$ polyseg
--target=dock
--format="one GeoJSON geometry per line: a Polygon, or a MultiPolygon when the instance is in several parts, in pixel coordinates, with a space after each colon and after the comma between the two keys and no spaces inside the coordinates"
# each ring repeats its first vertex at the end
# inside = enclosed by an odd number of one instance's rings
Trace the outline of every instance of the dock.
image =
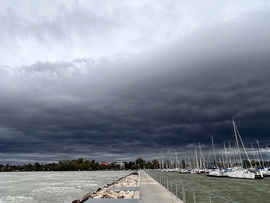
{"type": "Polygon", "coordinates": [[[151,177],[144,171],[140,171],[140,203],[183,203],[181,200],[174,195],[161,185],[155,180],[151,177]]]}
{"type": "Polygon", "coordinates": [[[135,196],[131,199],[89,199],[84,203],[138,203],[184,203],[181,200],[165,188],[159,183],[145,172],[145,171],[141,170],[140,172],[139,170],[139,179],[138,184],[136,187],[118,188],[109,188],[106,190],[118,190],[122,191],[127,190],[131,190],[135,191],[135,196]]]}

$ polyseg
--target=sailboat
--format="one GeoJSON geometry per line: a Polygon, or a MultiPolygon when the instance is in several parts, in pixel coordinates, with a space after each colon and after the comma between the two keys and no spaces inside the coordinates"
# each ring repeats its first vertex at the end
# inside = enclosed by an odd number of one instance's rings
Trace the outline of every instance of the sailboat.
{"type": "Polygon", "coordinates": [[[195,149],[196,166],[196,168],[194,168],[189,172],[192,174],[198,174],[205,173],[205,170],[202,165],[203,165],[202,162],[201,147],[199,142],[200,157],[200,159],[199,161],[198,156],[196,148],[195,149]]]}
{"type": "Polygon", "coordinates": [[[195,154],[196,164],[196,168],[194,168],[189,172],[192,174],[198,174],[199,172],[199,164],[197,152],[196,147],[195,149],[195,154]]]}
{"type": "Polygon", "coordinates": [[[215,169],[211,169],[207,175],[207,176],[212,177],[228,177],[228,173],[227,169],[217,168],[215,169]]]}
{"type": "Polygon", "coordinates": [[[270,172],[268,168],[267,168],[263,159],[263,157],[261,151],[260,145],[258,140],[256,140],[258,148],[258,151],[260,163],[262,163],[260,167],[261,173],[262,173],[264,177],[270,177],[270,172]]]}
{"type": "Polygon", "coordinates": [[[252,166],[251,162],[245,147],[239,132],[233,119],[232,123],[233,122],[234,135],[236,140],[236,149],[239,156],[239,160],[241,165],[237,167],[234,167],[227,173],[228,177],[233,178],[251,179],[259,178],[263,178],[263,173],[262,175],[261,171],[255,173],[243,168],[242,165],[242,154],[240,149],[239,142],[240,141],[243,148],[246,156],[250,165],[251,166],[252,166]]]}
{"type": "Polygon", "coordinates": [[[212,177],[228,177],[228,173],[227,175],[228,170],[224,168],[218,168],[216,162],[217,164],[216,159],[216,154],[215,150],[214,141],[213,137],[211,137],[212,143],[213,152],[214,156],[214,168],[210,169],[208,174],[207,175],[207,176],[212,177]]]}

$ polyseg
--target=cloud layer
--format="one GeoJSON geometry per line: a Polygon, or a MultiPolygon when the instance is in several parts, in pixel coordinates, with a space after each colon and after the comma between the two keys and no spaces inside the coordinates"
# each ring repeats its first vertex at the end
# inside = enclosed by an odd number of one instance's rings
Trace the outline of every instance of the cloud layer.
{"type": "Polygon", "coordinates": [[[16,66],[29,65],[40,61],[44,62],[48,61],[53,62],[66,61],[70,62],[79,58],[90,57],[98,58],[103,57],[108,57],[114,59],[122,58],[154,48],[158,45],[163,45],[188,35],[189,33],[206,29],[213,25],[234,20],[248,12],[257,10],[269,6],[269,2],[264,0],[255,2],[251,0],[231,2],[225,1],[198,1],[194,0],[190,1],[167,0],[160,2],[150,0],[144,1],[136,0],[130,1],[120,0],[114,1],[104,0],[98,1],[71,0],[63,1],[59,0],[52,3],[44,0],[37,2],[32,0],[20,1],[6,1],[2,0],[0,11],[0,28],[2,31],[0,34],[0,64],[16,66]]]}
{"type": "MultiPolygon", "coordinates": [[[[204,22],[187,31],[183,31],[184,37],[169,37],[163,42],[164,33],[157,31],[161,38],[153,35],[131,34],[135,28],[127,33],[128,38],[122,44],[118,41],[132,25],[126,25],[127,21],[118,19],[129,11],[131,20],[137,16],[144,22],[146,13],[141,11],[142,7],[157,17],[158,21],[173,32],[172,25],[167,18],[162,21],[158,11],[162,5],[155,3],[149,8],[150,2],[144,3],[135,1],[131,5],[113,4],[105,0],[105,8],[100,12],[94,11],[101,3],[74,2],[65,8],[60,1],[56,11],[52,10],[52,19],[42,19],[37,23],[36,32],[33,27],[35,22],[22,23],[13,8],[5,10],[4,16],[13,16],[17,32],[2,33],[1,39],[15,38],[38,43],[31,50],[42,48],[45,55],[38,53],[25,57],[28,48],[23,46],[23,53],[18,53],[15,63],[23,63],[19,66],[9,65],[0,67],[0,158],[1,162],[54,161],[81,157],[106,161],[119,159],[130,160],[140,156],[148,158],[158,158],[170,153],[179,152],[179,156],[190,156],[199,141],[205,149],[211,150],[211,135],[215,140],[217,146],[221,148],[224,141],[233,141],[231,119],[233,115],[247,145],[259,138],[264,145],[270,145],[268,134],[270,130],[268,122],[270,93],[268,92],[270,73],[269,65],[270,43],[269,7],[262,8],[263,3],[256,4],[258,8],[245,13],[243,9],[234,9],[221,1],[223,14],[229,10],[235,12],[226,18],[224,14],[218,22],[211,16],[204,22]],[[70,54],[66,45],[73,48],[81,43],[83,48],[95,38],[105,56],[107,47],[120,47],[134,38],[133,48],[138,47],[137,54],[124,60],[94,57],[89,50],[82,54],[77,52],[64,60],[61,54],[70,54]],[[109,30],[110,38],[106,36],[89,35],[89,33],[102,33],[109,30]],[[155,45],[155,49],[146,49],[148,45],[153,46],[152,41],[155,45]],[[77,25],[77,18],[81,18],[81,25],[77,25]],[[24,30],[28,26],[32,27],[28,33],[24,30]],[[46,50],[53,46],[51,54],[46,50]],[[115,28],[122,30],[114,33],[115,28]],[[57,14],[60,7],[63,11],[57,14]],[[138,11],[145,15],[140,16],[138,11]],[[107,44],[104,48],[101,43],[107,44]],[[103,41],[103,36],[108,40],[103,41]],[[57,22],[56,26],[51,22],[57,22]],[[190,33],[196,27],[196,31],[190,33]],[[21,62],[22,58],[26,63],[21,62]]],[[[177,2],[171,1],[165,3],[170,8],[181,9],[177,2]]],[[[203,12],[192,0],[186,7],[203,12]]],[[[9,49],[6,45],[7,50],[14,51],[17,45],[15,41],[9,49]]],[[[177,15],[175,25],[184,25],[176,21],[183,18],[177,15]]],[[[6,61],[11,61],[11,54],[8,52],[6,61]]],[[[12,27],[10,21],[5,24],[0,26],[12,27]]],[[[169,9],[168,17],[174,12],[169,9]]],[[[40,16],[47,14],[48,9],[44,12],[40,16]]],[[[188,17],[183,17],[184,21],[188,21],[188,17]]],[[[247,5],[254,5],[251,1],[247,5]]]]}

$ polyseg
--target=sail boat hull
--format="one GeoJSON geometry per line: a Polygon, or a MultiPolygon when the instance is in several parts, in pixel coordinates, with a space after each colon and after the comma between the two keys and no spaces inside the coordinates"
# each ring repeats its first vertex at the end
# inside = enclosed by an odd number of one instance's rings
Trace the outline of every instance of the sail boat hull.
{"type": "Polygon", "coordinates": [[[228,177],[233,178],[250,179],[254,179],[260,175],[262,179],[264,177],[260,171],[260,174],[254,173],[248,170],[243,168],[242,163],[242,152],[240,151],[239,140],[242,146],[247,159],[251,167],[252,165],[252,164],[245,147],[239,132],[233,119],[233,127],[235,135],[236,143],[236,147],[239,157],[239,161],[241,164],[241,166],[240,167],[236,167],[232,168],[232,170],[228,172],[228,177]]]}
{"type": "Polygon", "coordinates": [[[227,173],[228,177],[232,178],[249,179],[263,179],[264,176],[263,175],[261,171],[257,172],[252,172],[247,169],[244,169],[240,167],[235,167],[237,168],[234,168],[230,171],[227,173]]]}
{"type": "Polygon", "coordinates": [[[245,169],[240,168],[238,169],[234,169],[227,173],[228,175],[228,177],[232,178],[247,179],[255,179],[255,174],[245,169]]]}

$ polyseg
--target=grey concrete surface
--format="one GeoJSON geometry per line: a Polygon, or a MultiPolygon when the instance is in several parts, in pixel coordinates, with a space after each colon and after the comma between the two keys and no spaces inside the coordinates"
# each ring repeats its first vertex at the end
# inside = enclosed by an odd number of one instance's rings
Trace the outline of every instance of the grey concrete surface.
{"type": "Polygon", "coordinates": [[[140,192],[140,203],[183,203],[182,201],[178,199],[178,198],[168,191],[155,180],[151,177],[144,171],[140,171],[141,175],[140,173],[140,187],[141,185],[140,192]]]}

